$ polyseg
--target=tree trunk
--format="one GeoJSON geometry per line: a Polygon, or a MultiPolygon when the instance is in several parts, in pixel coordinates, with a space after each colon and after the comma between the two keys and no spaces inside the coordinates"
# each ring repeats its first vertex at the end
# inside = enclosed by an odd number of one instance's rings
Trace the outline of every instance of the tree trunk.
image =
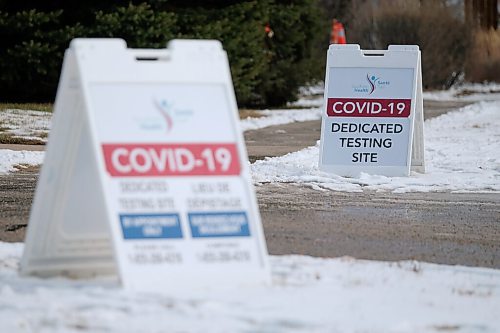
{"type": "Polygon", "coordinates": [[[465,0],[464,7],[465,13],[465,17],[468,24],[475,28],[490,29],[498,29],[498,0],[465,0]]]}

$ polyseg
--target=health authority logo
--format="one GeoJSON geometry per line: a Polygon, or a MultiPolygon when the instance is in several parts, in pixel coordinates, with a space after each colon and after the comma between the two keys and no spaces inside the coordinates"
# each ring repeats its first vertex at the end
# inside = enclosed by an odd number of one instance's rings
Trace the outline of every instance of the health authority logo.
{"type": "Polygon", "coordinates": [[[173,126],[173,119],[172,115],[173,109],[173,104],[164,99],[154,99],[154,103],[156,108],[160,113],[164,119],[166,123],[167,132],[168,134],[171,130],[173,126]]]}
{"type": "Polygon", "coordinates": [[[390,85],[390,82],[386,80],[382,80],[380,77],[376,77],[375,75],[366,74],[366,78],[370,86],[369,89],[369,95],[370,95],[378,88],[382,88],[386,86],[390,85]]]}

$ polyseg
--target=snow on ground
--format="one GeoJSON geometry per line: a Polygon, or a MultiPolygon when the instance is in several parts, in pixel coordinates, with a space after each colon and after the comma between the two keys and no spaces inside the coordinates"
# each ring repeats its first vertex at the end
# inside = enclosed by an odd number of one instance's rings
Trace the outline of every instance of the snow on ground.
{"type": "MultiPolygon", "coordinates": [[[[427,91],[423,92],[423,96],[424,100],[441,101],[467,101],[471,102],[488,101],[500,100],[500,83],[486,83],[482,84],[478,83],[465,83],[454,86],[447,90],[431,91],[427,91]]],[[[300,94],[301,97],[296,101],[288,104],[288,106],[293,107],[307,108],[316,107],[322,107],[323,103],[323,93],[324,87],[321,83],[314,86],[301,89],[300,94]]]]}
{"type": "MultiPolygon", "coordinates": [[[[423,96],[424,100],[441,101],[465,101],[474,102],[500,100],[500,83],[464,83],[452,87],[448,90],[430,91],[424,91],[423,96]]],[[[324,84],[319,84],[309,87],[305,87],[300,90],[300,97],[297,101],[289,103],[288,106],[293,107],[307,108],[316,107],[322,107],[323,103],[323,98],[324,84]]]]}
{"type": "Polygon", "coordinates": [[[311,108],[312,107],[322,107],[323,103],[324,83],[319,83],[312,86],[308,86],[300,88],[299,92],[299,96],[302,96],[298,100],[294,102],[288,103],[288,106],[293,107],[311,108]]]}
{"type": "Polygon", "coordinates": [[[14,151],[6,149],[0,149],[0,174],[4,174],[10,172],[16,171],[30,165],[38,165],[43,162],[44,152],[36,151],[14,151]]]}
{"type": "MultiPolygon", "coordinates": [[[[389,263],[345,258],[325,259],[302,256],[271,256],[272,284],[267,286],[254,286],[233,290],[216,288],[195,293],[187,288],[174,295],[136,293],[122,290],[113,279],[105,278],[89,281],[20,277],[17,270],[24,245],[0,242],[0,332],[223,332],[461,332],[500,332],[500,270],[429,264],[410,261],[389,263]]],[[[293,181],[321,189],[356,191],[364,189],[401,192],[416,191],[500,191],[500,101],[478,103],[427,121],[425,127],[427,174],[414,173],[409,178],[362,175],[358,178],[345,178],[320,172],[317,167],[319,150],[317,146],[284,156],[256,162],[251,166],[255,182],[293,181]]],[[[243,120],[242,127],[246,130],[295,121],[320,119],[320,109],[265,111],[263,118],[243,120]]],[[[0,173],[11,171],[14,165],[42,163],[43,152],[16,152],[0,149],[0,173]]],[[[18,124],[18,135],[32,135],[22,130],[26,125],[18,124]]],[[[8,116],[17,119],[18,111],[8,116]]],[[[37,121],[27,120],[29,126],[37,121]]],[[[48,132],[49,124],[34,127],[46,127],[48,132]]]]}
{"type": "Polygon", "coordinates": [[[294,122],[300,122],[321,119],[322,112],[321,108],[305,108],[303,109],[268,110],[259,111],[260,117],[249,117],[241,120],[240,124],[241,124],[242,131],[253,130],[276,125],[286,124],[294,122]]]}
{"type": "Polygon", "coordinates": [[[77,281],[60,278],[47,280],[31,277],[20,277],[17,272],[23,244],[0,243],[0,332],[66,332],[309,332],[419,332],[498,332],[500,328],[500,270],[429,264],[412,261],[396,262],[381,262],[358,260],[350,258],[325,259],[302,256],[271,256],[272,284],[267,286],[254,286],[233,290],[217,288],[195,292],[187,288],[174,295],[150,294],[124,291],[110,279],[77,281]]]}
{"type": "MultiPolygon", "coordinates": [[[[356,178],[346,178],[321,172],[318,168],[319,146],[312,147],[280,157],[255,162],[251,167],[254,181],[258,184],[268,182],[294,182],[308,185],[314,188],[353,192],[365,189],[378,191],[413,192],[445,191],[464,192],[500,191],[500,109],[500,101],[477,103],[427,121],[425,125],[425,154],[427,169],[425,174],[412,173],[411,177],[388,177],[364,174],[356,178]]],[[[241,121],[242,128],[246,130],[262,128],[268,126],[293,122],[320,119],[321,108],[294,110],[272,110],[262,111],[264,116],[259,118],[248,118],[241,121]]],[[[43,152],[15,152],[8,150],[0,150],[0,173],[15,171],[15,165],[34,165],[42,163],[43,152]]]]}
{"type": "Polygon", "coordinates": [[[423,92],[423,96],[424,100],[447,101],[456,100],[476,102],[479,101],[485,101],[500,100],[500,83],[494,83],[481,84],[475,83],[467,83],[455,86],[447,90],[423,92]]]}
{"type": "Polygon", "coordinates": [[[52,113],[48,112],[13,109],[8,109],[0,112],[0,126],[3,133],[11,134],[15,137],[18,137],[26,139],[37,140],[45,142],[47,141],[48,131],[49,133],[52,113]]]}
{"type": "Polygon", "coordinates": [[[304,86],[300,88],[299,89],[299,96],[305,96],[303,97],[312,96],[323,95],[324,89],[324,82],[318,82],[317,84],[304,86]]]}
{"type": "Polygon", "coordinates": [[[305,184],[314,188],[353,192],[365,189],[379,191],[408,192],[416,191],[421,192],[440,191],[467,192],[500,191],[500,101],[494,102],[483,102],[471,105],[425,122],[425,156],[427,169],[425,174],[412,173],[410,177],[391,177],[363,174],[356,178],[346,178],[322,172],[318,169],[319,153],[319,144],[284,156],[257,161],[250,166],[255,183],[276,182],[291,182],[305,184]]]}

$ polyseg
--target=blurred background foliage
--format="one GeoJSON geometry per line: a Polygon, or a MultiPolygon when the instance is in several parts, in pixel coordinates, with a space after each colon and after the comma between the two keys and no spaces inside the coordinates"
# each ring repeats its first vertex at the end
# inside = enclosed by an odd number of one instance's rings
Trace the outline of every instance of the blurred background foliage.
{"type": "Polygon", "coordinates": [[[117,37],[125,39],[129,47],[140,48],[156,48],[165,47],[167,41],[173,38],[207,38],[220,40],[228,54],[237,98],[239,105],[260,107],[281,105],[295,98],[299,87],[322,77],[323,56],[328,45],[317,48],[321,32],[327,30],[318,5],[314,0],[299,0],[283,1],[263,0],[234,2],[228,1],[174,1],[162,0],[140,1],[117,1],[111,2],[87,0],[78,2],[58,1],[44,2],[34,1],[0,1],[0,99],[6,101],[49,101],[54,99],[64,51],[73,37],[117,37]],[[265,32],[266,23],[270,26],[274,34],[270,38],[265,32]]]}
{"type": "Polygon", "coordinates": [[[64,52],[73,37],[117,37],[125,39],[129,47],[144,48],[162,48],[172,38],[207,38],[220,40],[228,53],[238,104],[247,107],[265,107],[282,105],[296,99],[299,87],[324,79],[325,54],[328,46],[332,18],[337,18],[345,24],[348,43],[355,43],[366,49],[384,49],[390,44],[419,44],[422,51],[424,88],[445,88],[463,78],[473,81],[500,81],[500,32],[498,28],[498,14],[488,16],[488,22],[484,22],[485,15],[478,12],[479,2],[493,4],[496,0],[255,0],[248,1],[202,0],[187,1],[175,0],[121,0],[109,1],[85,0],[74,2],[59,0],[46,1],[28,0],[14,1],[0,0],[0,100],[5,102],[50,101],[54,99],[64,52]],[[266,25],[273,31],[270,35],[265,29],[266,25]]]}

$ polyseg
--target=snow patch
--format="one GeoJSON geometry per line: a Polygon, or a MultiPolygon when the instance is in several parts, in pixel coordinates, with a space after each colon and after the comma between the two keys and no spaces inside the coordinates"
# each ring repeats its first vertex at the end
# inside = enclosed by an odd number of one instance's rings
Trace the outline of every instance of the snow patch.
{"type": "Polygon", "coordinates": [[[41,164],[43,161],[44,156],[44,152],[36,151],[14,151],[6,149],[0,149],[0,174],[3,174],[19,170],[27,166],[33,166],[41,164]]]}
{"type": "Polygon", "coordinates": [[[306,184],[313,187],[341,191],[357,192],[364,189],[377,191],[412,192],[448,191],[455,192],[485,192],[500,191],[500,101],[478,103],[438,117],[425,121],[425,156],[427,169],[425,175],[413,172],[410,177],[391,177],[363,174],[355,178],[346,178],[320,171],[318,167],[319,155],[319,143],[315,146],[283,156],[257,161],[251,165],[253,179],[255,183],[276,182],[292,182],[306,184]]]}
{"type": "Polygon", "coordinates": [[[39,111],[12,109],[8,109],[0,112],[0,125],[2,128],[2,132],[11,134],[16,137],[46,142],[50,128],[52,113],[39,111]]]}
{"type": "Polygon", "coordinates": [[[241,120],[241,127],[243,131],[254,130],[276,125],[286,124],[296,122],[301,122],[321,119],[321,115],[322,113],[321,108],[314,108],[310,109],[281,110],[264,110],[259,112],[263,117],[251,117],[241,120]]]}
{"type": "Polygon", "coordinates": [[[424,100],[443,101],[455,101],[453,100],[474,102],[483,101],[491,101],[500,99],[500,83],[486,83],[482,84],[476,83],[467,83],[465,84],[457,85],[447,90],[435,91],[428,91],[423,93],[424,100]]]}
{"type": "Polygon", "coordinates": [[[86,281],[67,280],[62,278],[46,279],[19,276],[17,269],[23,248],[22,244],[0,243],[0,332],[7,332],[147,332],[394,332],[499,332],[498,312],[500,305],[500,270],[430,264],[413,261],[393,262],[364,261],[347,258],[326,259],[303,256],[271,256],[272,284],[267,286],[251,286],[235,290],[216,288],[194,292],[187,286],[176,295],[137,293],[122,290],[115,282],[109,279],[86,281]]]}

